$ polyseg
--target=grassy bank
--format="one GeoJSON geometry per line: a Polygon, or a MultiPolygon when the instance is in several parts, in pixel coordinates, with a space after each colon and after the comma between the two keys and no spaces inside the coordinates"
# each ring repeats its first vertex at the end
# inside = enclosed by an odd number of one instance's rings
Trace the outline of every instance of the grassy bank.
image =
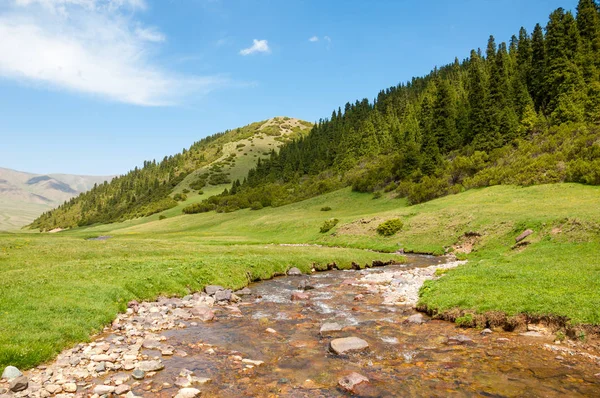
{"type": "Polygon", "coordinates": [[[600,324],[600,302],[595,292],[600,291],[600,266],[596,257],[600,250],[600,189],[574,184],[561,184],[522,188],[501,186],[471,191],[410,207],[403,201],[385,196],[376,200],[370,195],[343,190],[283,207],[222,214],[210,213],[157,219],[157,215],[128,222],[77,229],[56,234],[0,234],[0,265],[3,275],[0,285],[0,367],[9,364],[28,367],[50,358],[63,348],[84,339],[112,320],[130,299],[151,299],[161,294],[180,295],[202,288],[207,283],[217,283],[236,288],[245,285],[249,279],[265,278],[294,266],[307,270],[312,263],[350,265],[353,261],[364,263],[394,256],[357,249],[366,248],[389,252],[401,250],[442,254],[463,242],[465,233],[479,233],[467,265],[451,271],[443,278],[427,285],[423,291],[421,304],[435,310],[444,311],[460,308],[481,312],[495,310],[509,313],[550,314],[569,317],[573,323],[600,324]],[[400,217],[404,225],[401,231],[389,238],[378,236],[375,229],[383,220],[400,217]],[[515,237],[528,227],[534,230],[524,246],[514,247],[515,237]],[[336,217],[340,222],[328,233],[319,233],[323,222],[336,217]],[[283,243],[321,244],[323,248],[279,246],[283,243]],[[84,239],[100,235],[113,236],[105,241],[88,241],[84,239]]]}

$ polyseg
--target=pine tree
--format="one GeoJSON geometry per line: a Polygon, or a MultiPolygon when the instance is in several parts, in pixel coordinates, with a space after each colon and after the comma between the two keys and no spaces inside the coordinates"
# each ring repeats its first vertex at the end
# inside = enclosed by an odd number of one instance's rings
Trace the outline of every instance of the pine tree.
{"type": "Polygon", "coordinates": [[[540,24],[536,24],[532,35],[531,44],[532,57],[530,74],[528,79],[529,83],[529,91],[534,103],[536,111],[544,111],[546,99],[544,87],[545,81],[547,59],[546,54],[544,33],[540,24]]]}
{"type": "Polygon", "coordinates": [[[488,113],[486,108],[488,93],[487,79],[483,63],[479,55],[473,49],[470,56],[469,67],[468,99],[469,103],[469,125],[468,134],[465,138],[465,142],[469,142],[478,136],[484,136],[488,126],[488,113]]]}

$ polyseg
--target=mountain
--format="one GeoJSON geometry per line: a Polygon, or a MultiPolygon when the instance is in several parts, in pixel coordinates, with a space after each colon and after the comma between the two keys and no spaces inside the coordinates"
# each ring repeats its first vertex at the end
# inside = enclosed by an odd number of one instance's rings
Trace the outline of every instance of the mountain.
{"type": "MultiPolygon", "coordinates": [[[[46,212],[32,222],[31,227],[46,231],[54,229],[120,221],[147,216],[175,208],[186,206],[200,201],[205,197],[219,194],[237,179],[243,179],[250,169],[256,166],[260,159],[267,159],[284,144],[305,135],[312,127],[311,123],[288,117],[277,117],[209,136],[195,143],[178,154],[164,157],[161,161],[146,161],[143,166],[113,179],[110,183],[101,184],[84,193],[72,198],[66,203],[53,210],[46,212]]],[[[48,181],[40,181],[36,183],[48,183],[48,181]]]]}
{"type": "Polygon", "coordinates": [[[42,213],[59,205],[75,196],[92,188],[96,184],[100,184],[113,178],[109,176],[85,176],[62,174],[50,174],[44,175],[22,172],[4,168],[0,168],[0,230],[10,230],[19,228],[29,223],[42,213]]]}

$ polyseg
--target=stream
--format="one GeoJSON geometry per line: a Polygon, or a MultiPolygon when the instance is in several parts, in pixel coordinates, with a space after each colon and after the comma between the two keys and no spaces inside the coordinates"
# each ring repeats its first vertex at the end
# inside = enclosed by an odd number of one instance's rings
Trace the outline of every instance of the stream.
{"type": "Polygon", "coordinates": [[[330,271],[298,276],[286,276],[250,285],[251,294],[243,295],[240,303],[213,304],[206,294],[197,294],[181,299],[161,299],[155,303],[134,303],[128,313],[121,315],[110,330],[96,337],[93,341],[63,352],[55,362],[30,371],[29,395],[13,396],[108,396],[112,393],[146,397],[173,397],[184,388],[197,388],[206,397],[333,397],[350,396],[377,397],[471,397],[581,397],[600,396],[600,358],[595,347],[576,342],[555,343],[553,335],[533,332],[526,335],[495,330],[462,329],[451,323],[417,315],[413,307],[422,278],[430,278],[436,267],[448,266],[444,259],[427,256],[408,256],[408,263],[362,270],[330,271]],[[333,339],[355,336],[367,342],[369,348],[340,354],[334,353],[330,347],[333,339]],[[135,381],[131,374],[141,361],[159,362],[164,369],[147,372],[142,380],[135,381]],[[327,322],[334,330],[319,332],[327,322]],[[364,378],[354,379],[346,377],[354,372],[364,378]]]}

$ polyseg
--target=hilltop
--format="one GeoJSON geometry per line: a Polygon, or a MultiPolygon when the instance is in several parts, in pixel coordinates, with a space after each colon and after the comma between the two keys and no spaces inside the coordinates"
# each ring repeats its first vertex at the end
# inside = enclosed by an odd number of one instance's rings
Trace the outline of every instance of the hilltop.
{"type": "Polygon", "coordinates": [[[43,212],[56,207],[75,196],[92,189],[95,184],[101,184],[105,181],[110,181],[113,176],[86,176],[63,174],[37,174],[18,171],[4,168],[0,168],[0,230],[11,230],[20,228],[28,224],[43,212]]]}

